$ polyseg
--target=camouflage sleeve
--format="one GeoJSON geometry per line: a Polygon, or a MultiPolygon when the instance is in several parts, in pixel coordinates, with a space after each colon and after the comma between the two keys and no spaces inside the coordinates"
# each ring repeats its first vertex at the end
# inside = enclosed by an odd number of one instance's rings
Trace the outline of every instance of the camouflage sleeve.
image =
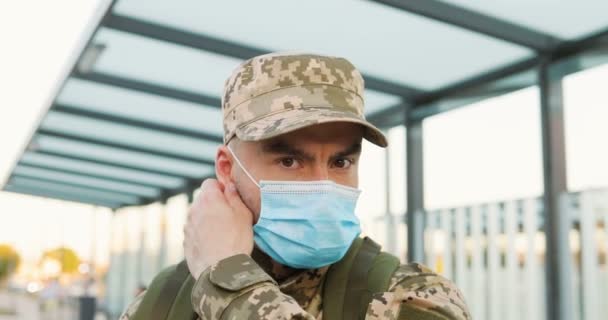
{"type": "Polygon", "coordinates": [[[312,316],[304,311],[293,298],[282,293],[274,280],[248,255],[240,254],[223,260],[203,272],[195,284],[192,291],[192,302],[194,310],[203,320],[220,319],[305,319],[314,320],[312,316]]]}
{"type": "Polygon", "coordinates": [[[415,263],[401,265],[393,275],[391,279],[388,292],[375,294],[367,310],[366,320],[405,320],[409,319],[426,320],[470,320],[471,317],[461,292],[451,281],[433,272],[426,267],[415,263]]]}
{"type": "Polygon", "coordinates": [[[131,302],[119,318],[118,320],[128,320],[132,318],[137,310],[142,301],[145,294],[145,290],[144,292],[142,292],[135,298],[133,302],[131,302]]]}

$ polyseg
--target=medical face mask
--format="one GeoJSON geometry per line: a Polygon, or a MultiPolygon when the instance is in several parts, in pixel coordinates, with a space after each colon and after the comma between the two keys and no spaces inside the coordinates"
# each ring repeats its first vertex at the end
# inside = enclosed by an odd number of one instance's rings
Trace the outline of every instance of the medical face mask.
{"type": "Polygon", "coordinates": [[[231,149],[229,148],[236,162],[251,180],[255,184],[260,188],[261,200],[261,208],[259,220],[253,227],[255,244],[264,252],[277,262],[294,268],[305,269],[317,268],[335,263],[344,257],[351,244],[361,231],[359,221],[354,212],[360,190],[337,184],[331,180],[313,181],[262,181],[258,183],[244,167],[231,149]]]}

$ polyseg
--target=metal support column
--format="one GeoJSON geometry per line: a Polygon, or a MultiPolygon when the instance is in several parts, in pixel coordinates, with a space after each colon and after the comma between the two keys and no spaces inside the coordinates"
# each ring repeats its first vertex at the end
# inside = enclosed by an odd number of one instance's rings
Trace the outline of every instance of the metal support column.
{"type": "Polygon", "coordinates": [[[160,220],[160,240],[158,260],[158,270],[162,270],[165,266],[167,261],[168,244],[167,233],[167,199],[163,198],[161,202],[162,207],[161,211],[160,220]]]}
{"type": "Polygon", "coordinates": [[[538,78],[539,82],[541,106],[541,121],[544,181],[544,195],[543,199],[545,220],[544,229],[546,236],[546,291],[547,319],[556,320],[562,320],[573,319],[571,294],[572,290],[570,278],[571,268],[568,238],[571,222],[568,213],[563,205],[567,190],[565,147],[563,105],[563,91],[561,77],[550,77],[550,67],[549,63],[543,63],[540,68],[538,78]]]}
{"type": "Polygon", "coordinates": [[[194,199],[194,190],[196,189],[188,189],[186,192],[187,197],[188,205],[191,205],[193,203],[194,199]]]}
{"type": "Polygon", "coordinates": [[[423,153],[423,129],[421,121],[409,121],[410,110],[407,111],[405,120],[406,130],[406,140],[407,194],[407,212],[406,216],[407,228],[408,252],[407,254],[408,262],[424,262],[424,240],[423,236],[424,226],[424,192],[423,153]]]}

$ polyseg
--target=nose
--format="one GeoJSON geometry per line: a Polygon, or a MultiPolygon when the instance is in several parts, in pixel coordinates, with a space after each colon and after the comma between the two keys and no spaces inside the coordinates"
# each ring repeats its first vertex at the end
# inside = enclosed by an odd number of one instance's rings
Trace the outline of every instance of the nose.
{"type": "Polygon", "coordinates": [[[311,180],[329,180],[329,171],[327,166],[325,165],[318,164],[314,166],[313,166],[311,170],[310,177],[311,180]]]}

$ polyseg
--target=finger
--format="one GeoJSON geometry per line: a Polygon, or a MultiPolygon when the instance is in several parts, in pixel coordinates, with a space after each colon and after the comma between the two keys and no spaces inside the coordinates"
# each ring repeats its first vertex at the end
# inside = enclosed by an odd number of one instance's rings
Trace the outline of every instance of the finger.
{"type": "Polygon", "coordinates": [[[220,192],[224,193],[225,189],[225,184],[223,183],[219,180],[217,180],[218,186],[220,190],[220,192]]]}
{"type": "Polygon", "coordinates": [[[185,230],[189,225],[194,224],[200,219],[203,213],[203,209],[213,203],[215,198],[219,195],[224,196],[219,191],[217,187],[217,182],[212,179],[207,179],[202,182],[200,187],[200,191],[194,200],[188,211],[187,222],[188,222],[185,226],[185,230]]]}
{"type": "Polygon", "coordinates": [[[246,213],[250,216],[253,225],[253,215],[249,209],[244,203],[238,192],[234,183],[228,183],[225,189],[224,194],[228,203],[233,209],[235,212],[242,213],[246,213]]]}
{"type": "Polygon", "coordinates": [[[220,190],[219,183],[216,179],[210,179],[205,179],[201,185],[201,192],[205,191],[210,192],[214,191],[215,190],[220,190]]]}
{"type": "Polygon", "coordinates": [[[200,193],[201,196],[216,196],[222,193],[219,182],[215,179],[208,179],[204,180],[201,186],[200,193]]]}

